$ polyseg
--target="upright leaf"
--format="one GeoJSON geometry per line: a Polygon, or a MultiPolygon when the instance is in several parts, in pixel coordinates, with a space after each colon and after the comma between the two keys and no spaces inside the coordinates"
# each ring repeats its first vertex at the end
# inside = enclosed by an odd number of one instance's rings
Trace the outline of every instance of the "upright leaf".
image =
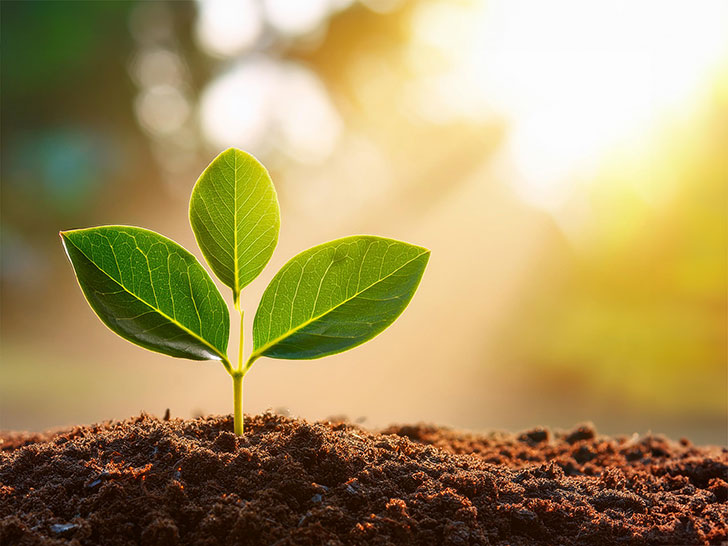
{"type": "Polygon", "coordinates": [[[190,207],[190,221],[197,241],[208,263],[219,279],[233,290],[234,302],[238,305],[240,290],[258,276],[269,260],[277,243],[280,224],[279,207],[275,190],[267,170],[252,156],[240,150],[231,148],[225,151],[215,158],[198,179],[191,196],[190,207]]]}
{"type": "Polygon", "coordinates": [[[254,320],[254,347],[251,360],[262,356],[290,359],[313,359],[337,353],[361,344],[377,335],[391,324],[408,305],[421,279],[430,254],[427,249],[394,240],[371,236],[353,236],[332,241],[309,249],[292,258],[276,275],[264,293],[254,320]]]}
{"type": "Polygon", "coordinates": [[[225,360],[229,333],[229,316],[227,306],[209,275],[192,254],[176,243],[152,231],[129,226],[102,226],[91,228],[61,232],[62,242],[73,266],[81,288],[93,310],[108,327],[122,337],[145,348],[172,356],[197,360],[225,360]]]}

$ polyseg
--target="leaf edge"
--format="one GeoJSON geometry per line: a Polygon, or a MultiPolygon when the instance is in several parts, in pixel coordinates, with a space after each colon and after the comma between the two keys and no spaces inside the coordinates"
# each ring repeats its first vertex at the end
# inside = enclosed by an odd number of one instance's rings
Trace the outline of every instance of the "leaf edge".
{"type": "MultiPolygon", "coordinates": [[[[289,358],[266,355],[262,353],[292,335],[347,303],[368,290],[383,279],[387,278],[421,257],[426,256],[422,271],[413,289],[412,296],[399,314],[395,316],[392,322],[371,337],[340,350],[310,357],[304,357],[294,360],[314,360],[342,353],[355,348],[377,337],[390,327],[402,314],[406,310],[421,282],[431,254],[431,249],[400,240],[368,234],[357,234],[343,237],[319,244],[302,251],[295,255],[284,264],[273,277],[263,293],[263,296],[277,276],[292,262],[302,254],[335,242],[364,237],[402,243],[423,251],[386,276],[351,297],[345,300],[323,313],[306,321],[294,329],[266,344],[261,348],[254,348],[245,367],[250,367],[254,361],[264,356],[277,359],[288,360],[289,358]]],[[[256,318],[262,302],[262,296],[256,311],[256,318]]]]}
{"type": "MultiPolygon", "coordinates": [[[[153,233],[171,242],[192,256],[195,261],[208,276],[212,280],[208,272],[196,257],[181,245],[172,239],[152,230],[137,226],[118,224],[107,224],[85,228],[79,228],[59,231],[61,242],[72,269],[74,276],[89,307],[103,325],[118,337],[136,346],[146,350],[174,358],[181,358],[196,361],[220,361],[224,364],[230,364],[226,352],[229,341],[229,330],[226,342],[226,350],[222,354],[218,348],[171,317],[150,305],[112,278],[83,252],[79,247],[66,237],[66,234],[99,228],[131,228],[153,233]],[[175,356],[140,344],[126,338],[118,333],[104,320],[91,303],[81,283],[74,263],[69,254],[66,243],[72,244],[85,258],[112,281],[149,308],[161,315],[190,336],[199,340],[213,352],[219,358],[194,358],[190,356],[175,356]]],[[[224,304],[224,298],[213,282],[211,283],[224,304]]]]}

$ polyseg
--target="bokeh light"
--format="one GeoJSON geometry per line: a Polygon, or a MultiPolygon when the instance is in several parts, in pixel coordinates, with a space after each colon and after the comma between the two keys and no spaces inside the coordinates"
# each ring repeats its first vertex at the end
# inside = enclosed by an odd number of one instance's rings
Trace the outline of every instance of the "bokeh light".
{"type": "Polygon", "coordinates": [[[222,148],[235,146],[260,152],[276,149],[303,163],[317,163],[327,158],[333,150],[341,130],[341,122],[320,80],[308,69],[295,63],[283,63],[266,58],[259,58],[240,63],[210,83],[202,94],[200,104],[200,120],[203,133],[210,143],[222,148]]]}
{"type": "Polygon", "coordinates": [[[258,3],[253,0],[198,0],[198,15],[196,25],[196,35],[200,45],[208,54],[224,57],[238,54],[253,46],[263,31],[263,21],[258,3]]]}
{"type": "Polygon", "coordinates": [[[328,16],[330,8],[330,0],[311,0],[307,2],[298,2],[294,0],[264,0],[263,4],[265,13],[268,20],[274,27],[282,33],[295,36],[309,33],[317,29],[328,16]]]}
{"type": "Polygon", "coordinates": [[[135,109],[138,117],[143,127],[153,133],[167,134],[177,131],[184,123],[190,112],[190,104],[186,97],[175,87],[168,85],[157,85],[144,90],[135,103],[135,109]]]}

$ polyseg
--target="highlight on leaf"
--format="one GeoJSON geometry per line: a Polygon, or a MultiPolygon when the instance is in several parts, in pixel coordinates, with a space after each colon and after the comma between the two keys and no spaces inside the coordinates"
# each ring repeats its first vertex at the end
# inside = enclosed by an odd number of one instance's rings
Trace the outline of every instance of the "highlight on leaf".
{"type": "Polygon", "coordinates": [[[240,311],[241,332],[237,366],[233,366],[227,354],[230,322],[227,306],[209,274],[190,252],[156,232],[132,226],[103,226],[61,232],[62,242],[85,297],[102,322],[124,339],[147,349],[176,357],[198,360],[220,360],[233,381],[234,432],[243,435],[242,384],[245,374],[258,358],[315,359],[341,352],[367,342],[392,324],[408,305],[422,279],[431,251],[405,242],[368,235],[346,237],[319,245],[294,256],[274,277],[264,293],[253,322],[254,347],[246,361],[243,357],[243,312],[239,304],[241,290],[258,276],[270,259],[278,239],[280,223],[278,198],[267,170],[252,156],[238,149],[228,149],[213,160],[199,178],[192,192],[189,212],[191,226],[205,259],[221,281],[232,289],[234,306],[240,311]]]}

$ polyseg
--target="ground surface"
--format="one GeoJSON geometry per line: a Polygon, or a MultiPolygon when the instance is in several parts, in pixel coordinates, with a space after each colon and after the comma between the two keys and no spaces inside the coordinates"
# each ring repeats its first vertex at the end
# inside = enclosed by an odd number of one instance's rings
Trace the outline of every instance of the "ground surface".
{"type": "Polygon", "coordinates": [[[589,426],[556,436],[545,430],[533,430],[520,435],[472,435],[426,426],[391,427],[379,434],[341,423],[311,423],[268,414],[247,419],[245,438],[234,437],[230,418],[162,421],[145,415],[131,420],[76,429],[52,436],[4,435],[0,455],[0,544],[267,544],[446,544],[461,545],[514,544],[718,544],[728,538],[728,452],[723,448],[693,447],[686,441],[676,444],[659,437],[631,438],[598,437],[589,426]]]}

